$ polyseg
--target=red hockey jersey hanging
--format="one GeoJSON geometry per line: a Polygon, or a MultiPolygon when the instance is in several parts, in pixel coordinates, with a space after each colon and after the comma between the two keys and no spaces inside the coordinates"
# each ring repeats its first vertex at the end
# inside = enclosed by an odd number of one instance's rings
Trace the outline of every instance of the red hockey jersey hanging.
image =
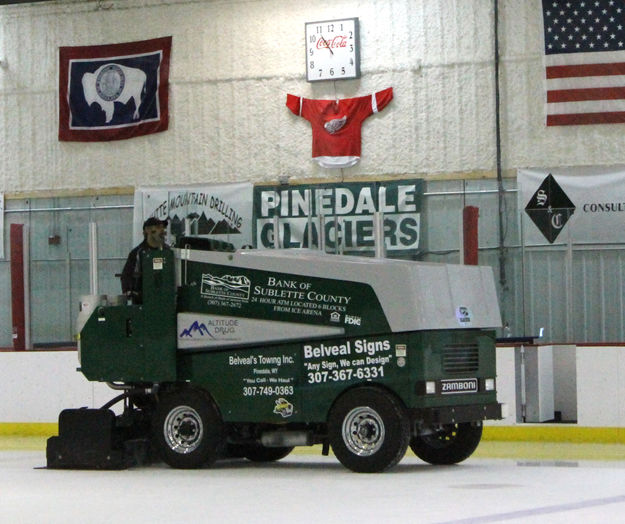
{"type": "Polygon", "coordinates": [[[288,94],[286,105],[294,114],[302,117],[310,122],[312,129],[312,157],[321,166],[327,168],[341,168],[353,166],[359,161],[361,154],[361,127],[364,120],[371,115],[384,109],[393,98],[393,88],[388,88],[374,94],[361,97],[336,100],[316,100],[303,98],[288,94]]]}

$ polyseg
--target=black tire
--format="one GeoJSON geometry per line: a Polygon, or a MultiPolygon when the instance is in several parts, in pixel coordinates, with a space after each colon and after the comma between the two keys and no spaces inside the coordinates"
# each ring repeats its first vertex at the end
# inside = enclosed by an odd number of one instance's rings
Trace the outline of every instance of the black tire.
{"type": "Polygon", "coordinates": [[[410,444],[412,450],[423,461],[436,465],[447,465],[459,463],[469,457],[476,449],[481,439],[482,431],[482,422],[477,423],[466,423],[445,425],[439,430],[431,434],[414,437],[410,444]]]}
{"type": "Polygon", "coordinates": [[[354,472],[363,473],[372,473],[385,471],[396,465],[404,456],[408,446],[410,434],[408,418],[400,401],[392,395],[381,389],[370,387],[363,387],[349,391],[339,398],[331,410],[328,421],[329,440],[335,455],[343,465],[354,472]]]}
{"type": "Polygon", "coordinates": [[[222,443],[222,423],[220,415],[207,395],[195,390],[189,389],[163,394],[158,403],[153,421],[152,436],[153,442],[162,460],[171,467],[185,469],[197,468],[214,463],[217,458],[219,448],[222,443]]]}
{"type": "Polygon", "coordinates": [[[253,462],[271,462],[280,460],[290,454],[294,447],[267,447],[260,445],[255,445],[245,446],[243,452],[244,457],[253,462]]]}

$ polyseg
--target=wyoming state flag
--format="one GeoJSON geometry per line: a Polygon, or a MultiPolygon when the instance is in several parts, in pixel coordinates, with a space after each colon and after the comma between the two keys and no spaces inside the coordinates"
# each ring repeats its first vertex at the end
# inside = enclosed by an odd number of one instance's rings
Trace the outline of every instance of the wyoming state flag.
{"type": "Polygon", "coordinates": [[[59,111],[59,141],[103,141],[124,139],[163,131],[168,128],[168,79],[172,37],[128,43],[94,46],[60,47],[59,111]]]}

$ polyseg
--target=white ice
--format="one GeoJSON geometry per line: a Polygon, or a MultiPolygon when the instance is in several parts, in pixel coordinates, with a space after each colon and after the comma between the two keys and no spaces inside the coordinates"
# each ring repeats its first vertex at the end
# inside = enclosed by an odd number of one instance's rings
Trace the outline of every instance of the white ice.
{"type": "Polygon", "coordinates": [[[472,458],[456,466],[434,468],[409,455],[392,471],[381,474],[357,474],[346,470],[335,458],[308,454],[293,454],[279,462],[268,464],[254,464],[243,460],[221,462],[209,469],[186,471],[172,469],[163,464],[118,471],[76,471],[36,469],[45,465],[45,451],[1,451],[0,456],[0,523],[199,523],[359,523],[473,523],[498,522],[531,523],[590,523],[623,522],[625,518],[625,461],[597,462],[582,461],[548,462],[472,458]]]}

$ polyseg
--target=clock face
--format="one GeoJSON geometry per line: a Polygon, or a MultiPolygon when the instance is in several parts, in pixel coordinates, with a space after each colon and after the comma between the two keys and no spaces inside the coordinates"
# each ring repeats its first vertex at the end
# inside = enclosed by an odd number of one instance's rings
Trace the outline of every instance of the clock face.
{"type": "Polygon", "coordinates": [[[305,23],[307,81],[311,82],[329,80],[351,79],[360,77],[358,18],[343,19],[312,22],[305,23]]]}

